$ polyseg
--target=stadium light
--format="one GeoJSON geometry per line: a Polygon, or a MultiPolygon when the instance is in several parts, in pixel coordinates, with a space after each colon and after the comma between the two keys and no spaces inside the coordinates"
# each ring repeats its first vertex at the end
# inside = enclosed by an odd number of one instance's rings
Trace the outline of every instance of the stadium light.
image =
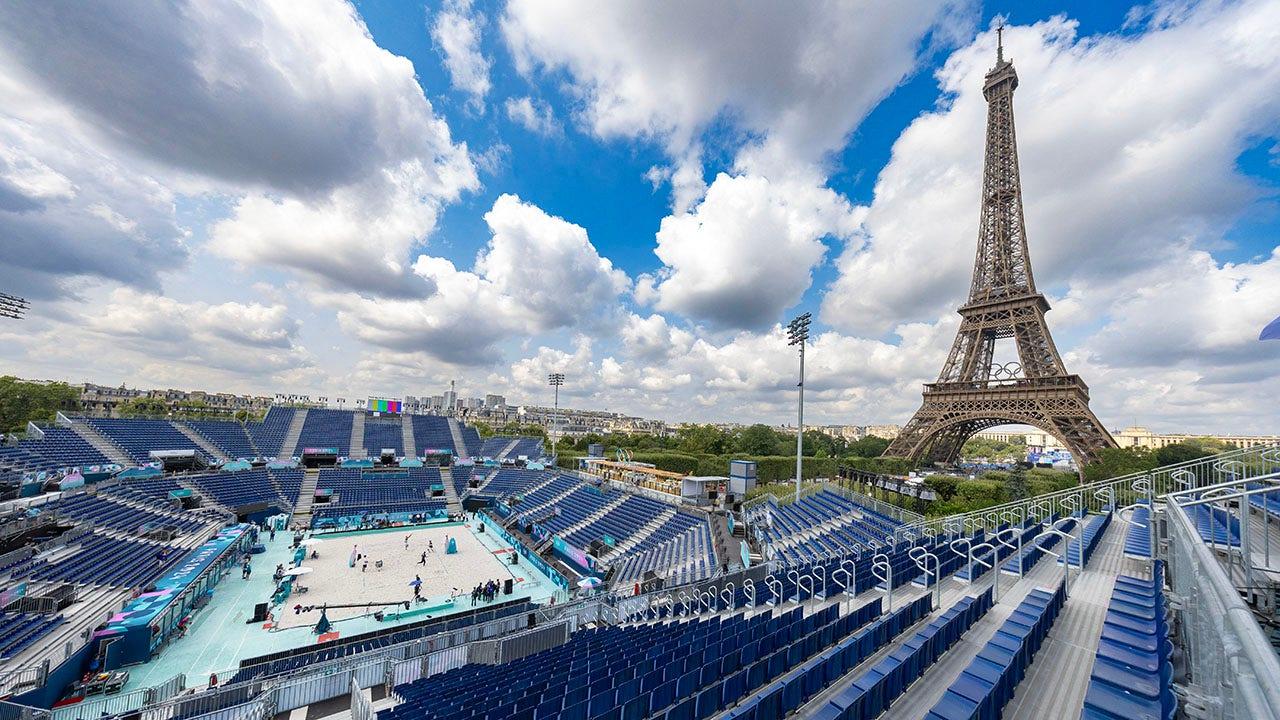
{"type": "Polygon", "coordinates": [[[556,458],[556,444],[557,438],[554,432],[554,425],[558,418],[558,390],[564,383],[565,378],[564,374],[556,372],[548,374],[548,379],[549,385],[553,387],[555,393],[554,406],[554,410],[552,418],[553,430],[551,438],[552,439],[553,451],[552,456],[556,458]]]}
{"type": "Polygon", "coordinates": [[[795,485],[797,502],[800,497],[802,473],[804,374],[805,345],[809,335],[809,327],[811,320],[811,314],[807,312],[792,320],[787,327],[789,346],[799,345],[799,382],[797,386],[799,390],[795,485]]]}
{"type": "Polygon", "coordinates": [[[29,307],[28,301],[23,298],[4,293],[0,293],[0,317],[5,317],[13,319],[22,319],[24,313],[29,307]]]}

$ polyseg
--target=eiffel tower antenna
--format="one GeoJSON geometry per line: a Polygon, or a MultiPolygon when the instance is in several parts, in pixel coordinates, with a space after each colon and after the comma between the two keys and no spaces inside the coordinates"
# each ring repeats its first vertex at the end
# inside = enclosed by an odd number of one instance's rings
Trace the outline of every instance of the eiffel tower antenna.
{"type": "Polygon", "coordinates": [[[1080,377],[1068,372],[1054,344],[1044,318],[1050,304],[1035,287],[1025,227],[1013,112],[1013,95],[1019,83],[1013,64],[1003,59],[1003,22],[998,28],[997,64],[984,78],[983,93],[989,105],[977,249],[968,301],[957,310],[963,319],[948,357],[936,382],[925,385],[922,405],[885,453],[918,461],[950,462],[957,458],[966,439],[983,430],[1005,424],[1026,424],[1049,433],[1070,449],[1079,466],[1096,459],[1101,449],[1117,445],[1089,408],[1088,387],[1080,377]],[[1019,360],[999,365],[994,359],[997,340],[1013,340],[1019,360]]]}

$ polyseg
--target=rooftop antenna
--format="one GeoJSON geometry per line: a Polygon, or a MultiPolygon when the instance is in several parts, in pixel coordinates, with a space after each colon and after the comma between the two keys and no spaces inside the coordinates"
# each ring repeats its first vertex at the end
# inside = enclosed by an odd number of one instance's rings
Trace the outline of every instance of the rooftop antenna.
{"type": "Polygon", "coordinates": [[[1003,20],[997,28],[998,45],[997,50],[997,64],[1003,63],[1003,53],[1002,36],[1004,27],[1003,20]]]}

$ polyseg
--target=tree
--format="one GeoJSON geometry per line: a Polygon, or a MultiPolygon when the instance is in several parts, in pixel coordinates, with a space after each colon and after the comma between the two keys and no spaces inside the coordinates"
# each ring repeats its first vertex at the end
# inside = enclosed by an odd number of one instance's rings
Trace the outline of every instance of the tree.
{"type": "Polygon", "coordinates": [[[1160,466],[1180,463],[1194,460],[1214,454],[1212,450],[1205,448],[1202,444],[1195,442],[1182,442],[1165,446],[1155,451],[1154,456],[1156,465],[1160,466]]]}
{"type": "Polygon", "coordinates": [[[738,441],[735,448],[738,452],[750,455],[770,455],[779,454],[780,436],[778,432],[763,424],[754,424],[743,430],[738,437],[738,441]]]}
{"type": "Polygon", "coordinates": [[[891,443],[887,440],[873,435],[868,435],[858,440],[848,444],[846,451],[848,454],[856,457],[869,458],[877,457],[881,456],[891,443]]]}
{"type": "Polygon", "coordinates": [[[117,412],[123,417],[156,416],[163,416],[169,414],[169,408],[163,399],[140,396],[128,400],[117,407],[117,412]]]}
{"type": "Polygon", "coordinates": [[[1029,497],[1029,490],[1026,472],[1022,465],[1018,464],[1010,471],[1006,485],[1006,490],[1010,501],[1014,501],[1023,499],[1029,497]]]}
{"type": "Polygon", "coordinates": [[[727,448],[727,438],[723,431],[712,425],[701,425],[695,424],[680,428],[677,434],[678,441],[677,448],[685,453],[697,453],[722,454],[727,448]]]}
{"type": "Polygon", "coordinates": [[[933,475],[926,478],[924,481],[925,486],[934,490],[940,501],[946,502],[951,500],[957,492],[958,486],[958,479],[953,477],[942,475],[933,475]]]}
{"type": "Polygon", "coordinates": [[[0,380],[0,429],[4,432],[23,432],[28,422],[48,423],[53,421],[58,411],[73,411],[79,408],[79,391],[65,383],[40,383],[23,381],[11,376],[2,376],[0,380]]]}
{"type": "Polygon", "coordinates": [[[1149,471],[1158,465],[1156,459],[1151,450],[1144,448],[1104,448],[1098,454],[1098,460],[1084,466],[1084,480],[1088,483],[1095,482],[1133,473],[1149,471]]]}
{"type": "Polygon", "coordinates": [[[474,421],[469,424],[476,429],[481,438],[487,438],[492,436],[495,434],[493,428],[489,423],[478,421],[474,421]]]}

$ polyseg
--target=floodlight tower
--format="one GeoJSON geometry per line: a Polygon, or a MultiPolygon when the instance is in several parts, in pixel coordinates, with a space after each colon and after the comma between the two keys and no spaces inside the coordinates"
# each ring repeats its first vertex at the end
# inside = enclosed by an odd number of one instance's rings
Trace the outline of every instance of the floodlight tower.
{"type": "Polygon", "coordinates": [[[25,312],[29,307],[29,303],[23,298],[4,293],[0,293],[0,317],[15,319],[22,319],[25,312]]]}
{"type": "Polygon", "coordinates": [[[805,346],[809,336],[809,327],[811,320],[811,314],[807,312],[792,320],[787,327],[789,346],[799,345],[799,353],[798,414],[795,485],[797,502],[800,497],[802,473],[803,427],[804,371],[805,346]]]}
{"type": "Polygon", "coordinates": [[[554,425],[558,419],[558,393],[559,389],[564,383],[565,377],[563,373],[556,372],[548,375],[548,379],[549,385],[553,387],[555,393],[553,418],[552,416],[553,430],[552,437],[553,451],[552,456],[556,457],[556,436],[554,433],[554,425]]]}

